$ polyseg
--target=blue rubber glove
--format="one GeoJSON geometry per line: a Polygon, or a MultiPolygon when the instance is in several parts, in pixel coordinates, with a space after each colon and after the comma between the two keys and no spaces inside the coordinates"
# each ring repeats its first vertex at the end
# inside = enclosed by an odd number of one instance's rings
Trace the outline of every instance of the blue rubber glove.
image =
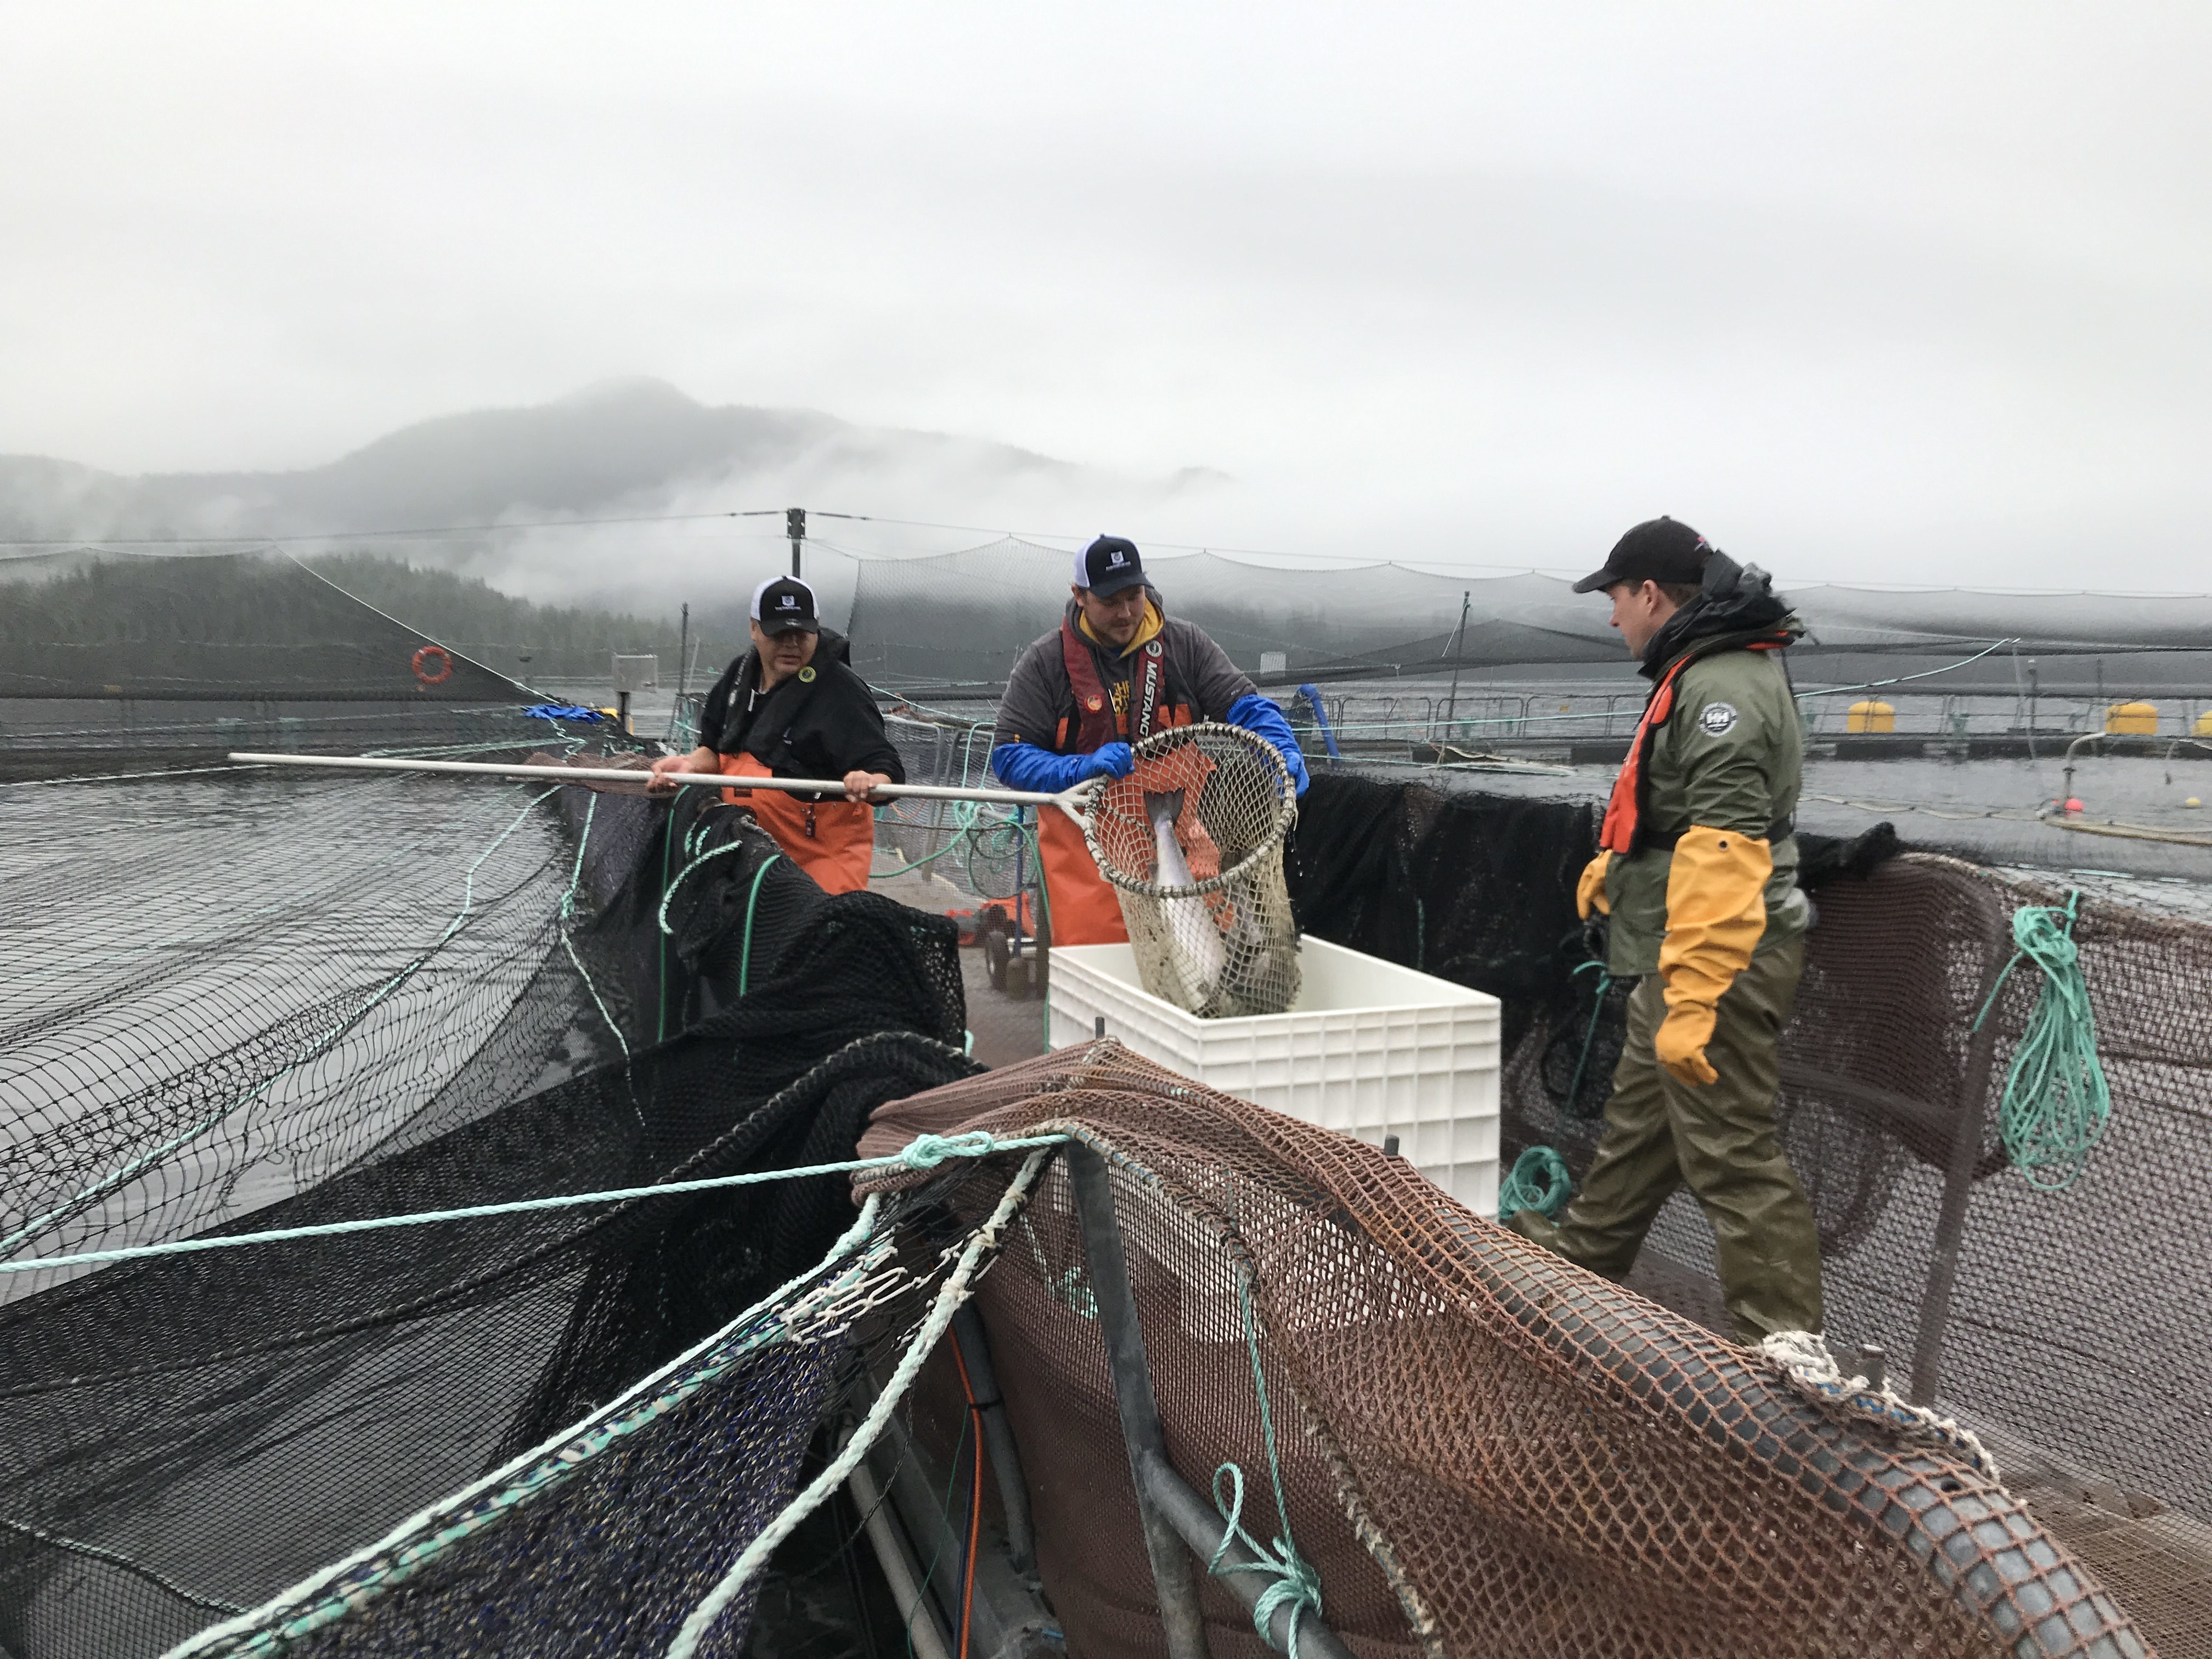
{"type": "Polygon", "coordinates": [[[1309,788],[1310,780],[1305,761],[1292,729],[1277,703],[1255,692],[1238,698],[1226,711],[1225,720],[1263,738],[1279,751],[1284,761],[1297,795],[1303,795],[1309,788]]]}
{"type": "Polygon", "coordinates": [[[1088,778],[1099,776],[1126,777],[1134,769],[1133,755],[1127,743],[1110,743],[1091,753],[1061,756],[1028,743],[1004,743],[992,750],[991,770],[1008,787],[1020,791],[1057,794],[1088,778]]]}

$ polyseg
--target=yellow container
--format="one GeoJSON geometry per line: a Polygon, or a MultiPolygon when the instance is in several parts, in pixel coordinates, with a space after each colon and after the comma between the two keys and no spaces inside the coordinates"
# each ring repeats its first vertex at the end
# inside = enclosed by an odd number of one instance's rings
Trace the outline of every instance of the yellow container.
{"type": "Polygon", "coordinates": [[[2143,735],[2157,732],[2159,715],[2156,705],[2143,701],[2110,705],[2106,713],[2105,731],[2108,734],[2143,735]]]}
{"type": "Polygon", "coordinates": [[[1856,733],[1893,732],[1895,729],[1895,711],[1893,706],[1881,700],[1866,699],[1851,704],[1847,712],[1847,732],[1856,733]]]}

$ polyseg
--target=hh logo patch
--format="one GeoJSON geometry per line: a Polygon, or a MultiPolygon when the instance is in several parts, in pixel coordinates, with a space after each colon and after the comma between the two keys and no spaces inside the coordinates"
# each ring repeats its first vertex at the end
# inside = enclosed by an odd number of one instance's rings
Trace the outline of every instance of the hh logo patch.
{"type": "Polygon", "coordinates": [[[1738,712],[1731,703],[1718,702],[1705,706],[1698,718],[1699,727],[1707,736],[1720,737],[1730,732],[1738,721],[1738,712]]]}

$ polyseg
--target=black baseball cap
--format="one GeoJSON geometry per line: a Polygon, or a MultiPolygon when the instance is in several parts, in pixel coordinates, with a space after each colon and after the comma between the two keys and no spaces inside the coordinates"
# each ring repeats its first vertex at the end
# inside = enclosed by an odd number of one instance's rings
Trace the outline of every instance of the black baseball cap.
{"type": "Polygon", "coordinates": [[[1668,585],[1698,586],[1713,550],[1705,538],[1691,527],[1664,515],[1634,526],[1613,546],[1602,568],[1574,584],[1573,592],[1579,594],[1603,589],[1622,581],[1641,584],[1645,580],[1668,585]]]}
{"type": "Polygon", "coordinates": [[[753,594],[750,615],[769,635],[790,631],[820,632],[815,596],[810,586],[799,579],[787,576],[769,579],[758,586],[753,594]]]}
{"type": "Polygon", "coordinates": [[[1123,538],[1101,535],[1074,557],[1074,585],[1088,589],[1101,599],[1109,597],[1146,581],[1139,550],[1133,543],[1123,538]]]}

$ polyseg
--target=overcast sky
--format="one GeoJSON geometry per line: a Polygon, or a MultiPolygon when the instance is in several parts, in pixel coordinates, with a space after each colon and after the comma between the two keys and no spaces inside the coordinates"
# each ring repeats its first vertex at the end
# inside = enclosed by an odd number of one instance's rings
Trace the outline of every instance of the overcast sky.
{"type": "Polygon", "coordinates": [[[2205,590],[2212,466],[2212,7],[2194,3],[1342,5],[793,4],[115,4],[10,5],[0,65],[0,446],[127,471],[311,465],[424,415],[550,398],[608,375],[658,374],[705,401],[813,406],[854,420],[990,436],[1133,476],[1213,466],[1236,482],[1174,501],[1126,529],[1164,540],[1544,565],[1583,564],[1632,520],[1668,510],[1786,575],[2205,590]]]}

